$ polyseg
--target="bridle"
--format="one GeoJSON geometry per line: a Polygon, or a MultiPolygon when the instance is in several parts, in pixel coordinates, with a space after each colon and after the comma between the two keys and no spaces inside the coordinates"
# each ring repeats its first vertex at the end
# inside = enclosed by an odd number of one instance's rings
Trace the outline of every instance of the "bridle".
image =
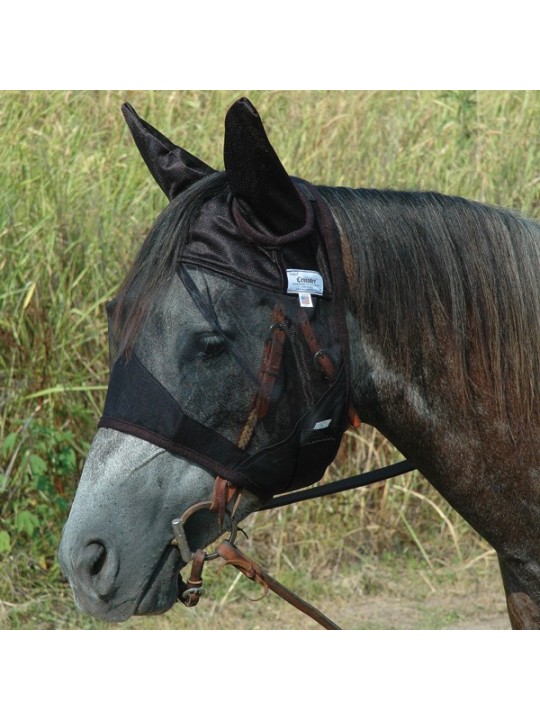
{"type": "MultiPolygon", "coordinates": [[[[316,608],[284,586],[238,548],[235,543],[238,531],[236,513],[240,502],[242,491],[231,482],[219,476],[215,480],[212,498],[207,501],[200,501],[191,506],[179,517],[172,520],[173,536],[172,544],[178,548],[183,562],[192,564],[190,576],[186,583],[179,577],[179,601],[188,607],[195,607],[204,592],[202,574],[205,563],[220,558],[225,561],[221,567],[231,564],[251,580],[261,585],[265,591],[263,597],[271,590],[327,629],[342,629],[316,608]],[[190,547],[185,530],[185,524],[194,514],[204,510],[216,513],[221,532],[228,517],[230,528],[229,537],[218,545],[214,552],[208,553],[201,549],[193,551],[190,547]]],[[[287,331],[283,310],[278,302],[273,311],[268,338],[265,344],[258,380],[258,387],[252,401],[248,415],[237,440],[238,447],[244,449],[249,445],[258,422],[264,418],[267,412],[274,385],[279,375],[287,331]]],[[[319,487],[287,494],[273,499],[261,507],[259,511],[282,506],[312,498],[363,486],[410,471],[415,467],[406,460],[379,470],[361,474],[319,487]]],[[[336,370],[330,354],[321,347],[305,311],[299,307],[299,324],[314,361],[328,381],[334,380],[336,370]]],[[[359,417],[351,404],[348,412],[351,425],[356,428],[360,425],[359,417]]]]}

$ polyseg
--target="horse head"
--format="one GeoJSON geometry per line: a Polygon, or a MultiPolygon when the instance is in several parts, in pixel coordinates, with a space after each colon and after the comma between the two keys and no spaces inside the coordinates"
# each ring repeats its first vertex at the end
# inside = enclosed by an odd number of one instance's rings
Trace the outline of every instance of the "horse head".
{"type": "MultiPolygon", "coordinates": [[[[346,424],[347,385],[343,346],[332,309],[341,295],[323,237],[330,227],[313,190],[288,175],[268,139],[256,109],[243,98],[232,105],[225,120],[224,172],[218,172],[170,141],[125,105],[122,111],[145,163],[170,202],[151,230],[117,298],[108,305],[111,372],[104,412],[87,458],[60,547],[59,560],[80,608],[101,619],[120,622],[132,615],[167,611],[178,598],[178,573],[185,562],[173,541],[172,522],[192,507],[210,500],[217,476],[243,491],[235,516],[241,518],[257,509],[273,494],[317,481],[333,458],[346,424]]],[[[204,548],[220,535],[221,527],[217,514],[205,511],[193,515],[185,527],[190,549],[204,548]]]]}

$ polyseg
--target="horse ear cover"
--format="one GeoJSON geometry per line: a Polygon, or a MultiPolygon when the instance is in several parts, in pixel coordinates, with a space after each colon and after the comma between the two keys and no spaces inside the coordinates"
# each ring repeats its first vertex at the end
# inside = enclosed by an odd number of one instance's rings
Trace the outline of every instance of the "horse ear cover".
{"type": "Polygon", "coordinates": [[[278,235],[285,235],[303,227],[306,222],[306,207],[292,181],[269,141],[257,110],[247,98],[240,98],[228,110],[225,121],[224,162],[228,180],[242,215],[248,219],[252,214],[272,231],[278,235]]]}
{"type": "Polygon", "coordinates": [[[215,172],[212,168],[185,150],[175,145],[167,138],[139,116],[128,102],[122,106],[122,112],[141,155],[157,183],[170,200],[174,198],[192,184],[206,176],[215,172]]]}

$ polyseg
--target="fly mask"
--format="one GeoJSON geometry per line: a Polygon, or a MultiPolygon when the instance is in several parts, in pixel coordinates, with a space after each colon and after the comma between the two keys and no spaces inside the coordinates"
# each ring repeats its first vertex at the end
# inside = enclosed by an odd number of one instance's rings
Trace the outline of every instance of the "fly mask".
{"type": "MultiPolygon", "coordinates": [[[[228,110],[225,125],[225,172],[223,190],[205,202],[193,223],[175,269],[172,287],[180,294],[185,322],[179,356],[169,351],[159,316],[151,313],[142,324],[132,350],[114,359],[101,425],[146,439],[264,498],[317,482],[333,460],[349,420],[348,348],[343,297],[345,283],[339,234],[325,202],[312,185],[288,176],[268,139],[256,109],[243,98],[228,110]]],[[[141,118],[126,104],[122,109],[136,144],[154,177],[171,201],[216,171],[171,142],[141,118]]]]}

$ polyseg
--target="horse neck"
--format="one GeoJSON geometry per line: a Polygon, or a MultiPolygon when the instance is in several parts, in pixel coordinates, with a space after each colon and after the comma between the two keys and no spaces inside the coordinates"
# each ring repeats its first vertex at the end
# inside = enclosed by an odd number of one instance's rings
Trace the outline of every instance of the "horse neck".
{"type": "MultiPolygon", "coordinates": [[[[425,290],[422,298],[414,294],[420,291],[418,279],[398,276],[400,260],[396,248],[396,235],[385,245],[388,224],[399,225],[403,209],[399,201],[394,207],[382,208],[375,190],[373,206],[364,201],[359,213],[356,208],[344,208],[348,201],[354,203],[353,191],[349,191],[334,210],[334,215],[341,230],[345,274],[347,278],[347,323],[349,335],[353,402],[361,419],[377,428],[407,457],[420,465],[432,459],[439,438],[448,434],[450,419],[454,433],[467,437],[471,431],[471,419],[466,410],[470,399],[463,388],[467,387],[465,375],[469,370],[460,359],[451,314],[434,303],[429,307],[425,307],[431,300],[425,290]],[[374,252],[380,253],[375,263],[374,252]]],[[[406,243],[406,225],[411,216],[403,220],[403,236],[406,243]]]]}

